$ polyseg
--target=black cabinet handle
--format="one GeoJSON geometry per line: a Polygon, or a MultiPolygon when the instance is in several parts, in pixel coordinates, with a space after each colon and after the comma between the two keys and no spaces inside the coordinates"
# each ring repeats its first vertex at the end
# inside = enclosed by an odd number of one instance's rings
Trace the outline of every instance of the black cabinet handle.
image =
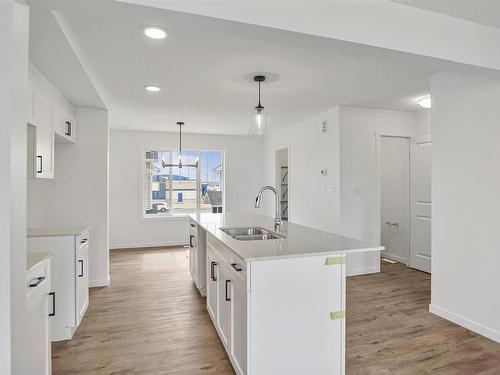
{"type": "Polygon", "coordinates": [[[217,281],[217,279],[215,275],[215,267],[217,264],[216,262],[212,261],[211,264],[211,277],[212,281],[217,281]]]}
{"type": "Polygon", "coordinates": [[[242,271],[242,269],[238,264],[234,263],[233,264],[232,262],[231,267],[238,272],[242,271]]]}
{"type": "Polygon", "coordinates": [[[49,296],[52,296],[52,312],[47,315],[49,316],[55,316],[56,312],[56,307],[55,292],[51,292],[50,291],[49,296]]]}
{"type": "Polygon", "coordinates": [[[192,249],[194,247],[193,243],[194,235],[190,235],[189,244],[189,245],[192,249]]]}
{"type": "Polygon", "coordinates": [[[36,277],[31,283],[30,281],[29,287],[32,288],[36,287],[42,283],[45,279],[45,277],[36,277]]]}
{"type": "Polygon", "coordinates": [[[67,126],[67,130],[65,134],[68,136],[71,136],[72,134],[72,126],[71,122],[67,121],[65,122],[67,126]]]}
{"type": "Polygon", "coordinates": [[[195,228],[197,226],[194,224],[190,224],[191,227],[195,228]]]}
{"type": "Polygon", "coordinates": [[[83,277],[84,275],[84,264],[83,260],[78,260],[78,261],[81,265],[81,273],[77,276],[79,277],[83,277]]]}
{"type": "Polygon", "coordinates": [[[82,244],[84,244],[89,240],[87,239],[83,239],[79,242],[82,244]]]}
{"type": "Polygon", "coordinates": [[[225,301],[231,301],[231,299],[232,298],[228,297],[228,284],[232,281],[230,280],[226,280],[225,283],[225,301]]]}
{"type": "Polygon", "coordinates": [[[37,169],[36,173],[42,173],[43,171],[43,157],[40,155],[38,155],[37,158],[40,162],[39,163],[39,169],[37,169]]]}

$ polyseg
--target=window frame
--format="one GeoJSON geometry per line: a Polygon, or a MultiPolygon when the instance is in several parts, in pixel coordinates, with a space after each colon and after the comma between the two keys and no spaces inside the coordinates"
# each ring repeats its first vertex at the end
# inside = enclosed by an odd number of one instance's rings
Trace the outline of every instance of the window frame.
{"type": "MultiPolygon", "coordinates": [[[[145,210],[145,197],[146,191],[145,186],[146,164],[146,151],[168,152],[177,151],[175,148],[172,149],[160,147],[144,147],[139,150],[139,219],[140,222],[160,221],[175,221],[184,220],[191,214],[195,214],[200,211],[201,207],[201,174],[200,166],[196,170],[196,207],[193,212],[183,213],[168,212],[168,213],[149,216],[146,215],[145,210]]],[[[226,213],[226,176],[227,172],[226,163],[226,151],[218,149],[183,149],[183,152],[196,152],[200,159],[200,164],[201,166],[201,152],[220,152],[221,154],[222,166],[223,170],[221,182],[222,190],[222,213],[226,213]]],[[[172,202],[173,191],[169,188],[169,197],[168,201],[172,202]]]]}

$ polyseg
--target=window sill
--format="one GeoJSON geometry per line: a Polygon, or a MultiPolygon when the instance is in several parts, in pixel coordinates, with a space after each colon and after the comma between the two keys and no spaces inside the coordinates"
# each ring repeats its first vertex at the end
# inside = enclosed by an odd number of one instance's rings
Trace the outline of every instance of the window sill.
{"type": "Polygon", "coordinates": [[[189,218],[189,214],[172,214],[174,215],[169,215],[154,217],[139,217],[139,222],[147,222],[166,221],[164,222],[173,221],[185,221],[189,218]]]}

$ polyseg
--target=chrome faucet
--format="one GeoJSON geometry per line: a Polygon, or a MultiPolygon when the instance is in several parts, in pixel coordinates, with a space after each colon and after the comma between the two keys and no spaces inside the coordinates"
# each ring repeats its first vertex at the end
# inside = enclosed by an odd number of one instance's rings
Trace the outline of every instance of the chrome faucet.
{"type": "Polygon", "coordinates": [[[280,202],[279,195],[277,191],[274,187],[268,185],[261,188],[255,200],[255,208],[260,208],[261,201],[262,195],[265,190],[269,190],[273,192],[275,196],[275,223],[274,227],[275,231],[279,231],[279,229],[282,224],[281,212],[280,207],[280,202]]]}

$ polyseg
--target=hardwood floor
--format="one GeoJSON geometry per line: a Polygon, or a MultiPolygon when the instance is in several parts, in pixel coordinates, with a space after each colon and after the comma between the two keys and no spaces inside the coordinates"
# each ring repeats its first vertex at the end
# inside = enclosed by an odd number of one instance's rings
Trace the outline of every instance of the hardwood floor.
{"type": "MultiPolygon", "coordinates": [[[[185,248],[111,251],[110,260],[112,283],[108,288],[91,289],[89,310],[72,340],[53,344],[53,374],[166,374],[185,375],[208,374],[226,375],[234,373],[205,309],[204,302],[193,285],[189,274],[185,248]]],[[[435,316],[427,312],[430,295],[430,276],[398,264],[390,265],[383,263],[381,274],[348,278],[347,357],[347,375],[425,374],[448,375],[500,375],[500,345],[435,316]]]]}

